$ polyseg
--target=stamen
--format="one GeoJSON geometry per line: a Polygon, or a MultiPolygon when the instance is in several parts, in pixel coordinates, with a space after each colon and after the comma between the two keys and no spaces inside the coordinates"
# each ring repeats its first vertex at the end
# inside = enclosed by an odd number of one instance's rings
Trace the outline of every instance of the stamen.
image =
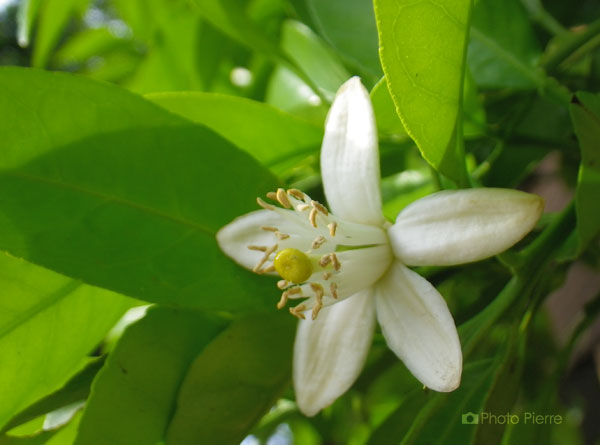
{"type": "Polygon", "coordinates": [[[335,236],[337,227],[337,223],[336,222],[333,222],[329,223],[327,227],[328,227],[330,235],[333,237],[335,236]]]}
{"type": "Polygon", "coordinates": [[[276,270],[274,266],[272,265],[264,269],[263,270],[262,272],[264,273],[268,273],[275,272],[276,270]]]}
{"type": "Polygon", "coordinates": [[[276,227],[268,226],[261,226],[261,229],[266,231],[277,232],[278,232],[278,229],[276,227]]]}
{"type": "Polygon", "coordinates": [[[301,212],[306,210],[310,208],[310,206],[306,204],[299,204],[295,207],[297,211],[301,212]]]}
{"type": "Polygon", "coordinates": [[[324,294],[324,291],[323,286],[317,283],[311,283],[310,286],[313,291],[315,294],[317,302],[322,301],[322,298],[324,294]]]}
{"type": "Polygon", "coordinates": [[[259,206],[263,207],[265,209],[270,210],[274,210],[275,208],[276,207],[263,201],[261,198],[257,197],[256,200],[259,206]]]}
{"type": "Polygon", "coordinates": [[[281,309],[287,304],[288,298],[288,292],[286,291],[287,292],[283,292],[279,301],[277,304],[277,309],[281,309]]]}
{"type": "Polygon", "coordinates": [[[318,211],[319,211],[325,215],[326,217],[329,213],[326,207],[319,203],[319,202],[312,200],[311,202],[311,206],[318,211]]]}
{"type": "Polygon", "coordinates": [[[288,209],[293,207],[284,189],[283,188],[279,188],[276,194],[276,198],[283,207],[288,209]]]}
{"type": "Polygon", "coordinates": [[[283,289],[285,289],[288,285],[289,284],[288,281],[284,280],[279,280],[277,283],[278,288],[283,289]]]}
{"type": "Polygon", "coordinates": [[[337,289],[337,285],[335,282],[331,282],[333,283],[330,283],[330,291],[334,299],[338,299],[337,289]]]}
{"type": "Polygon", "coordinates": [[[341,266],[341,264],[338,259],[335,253],[331,253],[330,255],[331,261],[335,270],[338,271],[340,270],[341,266]]]}
{"type": "Polygon", "coordinates": [[[268,198],[275,201],[276,199],[277,201],[277,194],[274,192],[269,192],[266,194],[267,198],[268,198]]]}
{"type": "Polygon", "coordinates": [[[287,192],[287,193],[300,200],[304,200],[305,198],[305,197],[304,193],[297,189],[289,189],[287,192]]]}
{"type": "Polygon", "coordinates": [[[306,310],[306,305],[302,304],[301,304],[297,306],[289,309],[290,313],[300,319],[305,320],[305,317],[302,311],[306,310]]]}
{"type": "Polygon", "coordinates": [[[322,308],[323,306],[323,304],[319,302],[317,302],[314,306],[312,310],[311,318],[313,321],[317,318],[318,314],[322,308]]]}
{"type": "Polygon", "coordinates": [[[313,241],[312,245],[312,249],[315,250],[319,248],[326,240],[324,236],[319,236],[313,241]]]}
{"type": "Polygon", "coordinates": [[[332,274],[330,272],[326,271],[325,273],[324,271],[322,275],[324,280],[329,280],[331,278],[332,274]]]}
{"type": "Polygon", "coordinates": [[[317,214],[317,210],[313,208],[310,213],[309,216],[309,220],[311,224],[314,228],[317,228],[316,218],[317,214]]]}
{"type": "Polygon", "coordinates": [[[331,257],[328,253],[327,255],[324,255],[319,261],[319,265],[322,267],[324,267],[328,265],[331,261],[331,257]]]}
{"type": "Polygon", "coordinates": [[[246,247],[250,250],[266,252],[267,248],[266,246],[262,246],[250,245],[246,247]]]}
{"type": "Polygon", "coordinates": [[[290,235],[279,232],[276,232],[275,234],[277,238],[281,240],[286,240],[284,239],[290,238],[290,235]]]}
{"type": "Polygon", "coordinates": [[[287,291],[289,295],[300,294],[302,294],[302,288],[300,287],[296,287],[292,288],[287,291]]]}
{"type": "Polygon", "coordinates": [[[260,274],[267,272],[269,270],[261,270],[261,268],[268,260],[269,256],[278,249],[278,245],[276,244],[266,250],[264,255],[263,256],[255,266],[253,269],[253,272],[260,274]]]}

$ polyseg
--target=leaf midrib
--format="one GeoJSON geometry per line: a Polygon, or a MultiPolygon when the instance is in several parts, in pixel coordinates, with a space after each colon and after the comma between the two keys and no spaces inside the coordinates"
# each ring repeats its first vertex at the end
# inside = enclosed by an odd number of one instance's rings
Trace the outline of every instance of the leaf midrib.
{"type": "Polygon", "coordinates": [[[83,285],[82,281],[72,279],[42,300],[37,303],[26,310],[21,312],[9,322],[4,327],[0,328],[0,339],[2,339],[18,328],[31,320],[36,316],[55,304],[73,293],[77,289],[83,285]]]}
{"type": "Polygon", "coordinates": [[[158,209],[129,200],[122,197],[101,192],[84,187],[80,185],[33,175],[21,171],[13,170],[2,173],[4,174],[31,181],[39,182],[53,186],[73,190],[82,194],[98,197],[108,201],[112,201],[121,205],[139,210],[146,213],[154,215],[203,232],[211,236],[216,235],[216,230],[209,227],[184,218],[172,215],[158,209]]]}

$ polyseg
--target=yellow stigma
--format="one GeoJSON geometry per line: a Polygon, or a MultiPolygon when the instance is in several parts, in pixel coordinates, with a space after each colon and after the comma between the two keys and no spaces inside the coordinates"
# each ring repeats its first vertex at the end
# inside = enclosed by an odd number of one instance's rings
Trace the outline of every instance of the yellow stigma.
{"type": "Polygon", "coordinates": [[[309,257],[298,249],[291,248],[287,248],[278,253],[275,258],[273,264],[278,274],[284,279],[295,284],[299,284],[306,281],[313,274],[313,268],[309,257]]]}

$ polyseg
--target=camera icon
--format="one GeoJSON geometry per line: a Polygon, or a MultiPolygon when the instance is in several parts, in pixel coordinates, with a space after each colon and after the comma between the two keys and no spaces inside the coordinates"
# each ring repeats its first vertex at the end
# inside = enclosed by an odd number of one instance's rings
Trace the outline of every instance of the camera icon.
{"type": "Polygon", "coordinates": [[[466,424],[469,425],[474,424],[478,424],[479,422],[479,415],[475,413],[471,412],[466,413],[462,414],[462,424],[466,424]]]}

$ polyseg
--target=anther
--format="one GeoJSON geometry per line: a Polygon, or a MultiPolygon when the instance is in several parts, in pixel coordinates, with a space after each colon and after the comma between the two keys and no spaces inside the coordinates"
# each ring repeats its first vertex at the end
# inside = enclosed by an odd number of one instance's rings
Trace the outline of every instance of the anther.
{"type": "Polygon", "coordinates": [[[335,282],[331,282],[333,283],[330,283],[330,291],[334,299],[338,299],[337,289],[337,285],[335,282]]]}
{"type": "Polygon", "coordinates": [[[326,271],[325,273],[324,271],[322,275],[324,280],[329,280],[331,278],[332,274],[330,272],[326,271]]]}
{"type": "Polygon", "coordinates": [[[278,229],[276,227],[268,226],[261,226],[261,229],[266,231],[277,232],[278,232],[278,229]]]}
{"type": "Polygon", "coordinates": [[[268,273],[275,272],[276,270],[274,266],[272,265],[262,270],[263,273],[268,273]]]}
{"type": "Polygon", "coordinates": [[[328,265],[331,261],[331,257],[328,253],[327,255],[324,255],[319,261],[319,265],[322,267],[324,267],[328,265]]]}
{"type": "Polygon", "coordinates": [[[330,256],[332,264],[335,270],[338,271],[341,267],[341,265],[335,253],[331,253],[330,256]]]}
{"type": "Polygon", "coordinates": [[[277,309],[281,309],[287,304],[288,298],[288,292],[286,291],[287,292],[283,292],[279,301],[277,304],[277,309]]]}
{"type": "Polygon", "coordinates": [[[319,203],[319,202],[312,200],[311,203],[310,203],[313,208],[327,216],[329,213],[326,207],[319,203]]]}
{"type": "Polygon", "coordinates": [[[276,193],[276,198],[283,207],[288,208],[288,209],[293,207],[284,189],[280,188],[279,188],[276,193]]]}
{"type": "Polygon", "coordinates": [[[309,220],[311,224],[314,228],[317,228],[316,218],[317,214],[317,210],[313,208],[310,213],[309,216],[309,220]]]}
{"type": "Polygon", "coordinates": [[[300,319],[305,319],[305,317],[302,311],[306,310],[306,306],[303,304],[301,304],[297,306],[289,309],[290,313],[300,319]]]}
{"type": "Polygon", "coordinates": [[[296,287],[292,288],[287,291],[289,295],[300,294],[302,294],[302,288],[300,287],[296,287]]]}
{"type": "Polygon", "coordinates": [[[266,246],[262,246],[250,245],[246,247],[250,250],[266,252],[267,248],[266,246]]]}
{"type": "Polygon", "coordinates": [[[277,200],[277,193],[275,192],[268,192],[266,195],[266,197],[272,200],[277,200]]]}
{"type": "Polygon", "coordinates": [[[310,286],[313,291],[315,294],[317,301],[317,302],[321,301],[324,294],[324,291],[323,286],[317,283],[311,283],[310,286]]]}
{"type": "Polygon", "coordinates": [[[315,250],[319,248],[326,240],[324,236],[318,236],[312,243],[312,249],[315,250]]]}
{"type": "Polygon", "coordinates": [[[270,210],[274,210],[275,208],[276,207],[263,201],[261,198],[257,197],[256,200],[259,206],[263,207],[265,209],[270,210]]]}
{"type": "Polygon", "coordinates": [[[279,280],[277,283],[278,288],[283,289],[284,289],[288,286],[288,282],[285,280],[279,280]]]}
{"type": "Polygon", "coordinates": [[[310,206],[306,204],[299,204],[295,207],[297,211],[301,212],[306,210],[310,208],[310,206]]]}
{"type": "Polygon", "coordinates": [[[277,238],[281,240],[286,240],[284,239],[290,238],[290,236],[289,234],[285,234],[280,232],[276,232],[275,234],[277,238]]]}
{"type": "Polygon", "coordinates": [[[286,192],[290,195],[300,200],[304,200],[305,198],[305,197],[304,193],[297,189],[290,189],[286,192]]]}
{"type": "Polygon", "coordinates": [[[329,223],[327,227],[328,227],[330,235],[333,237],[335,236],[337,227],[337,223],[336,222],[333,222],[329,223]]]}
{"type": "Polygon", "coordinates": [[[313,321],[317,318],[318,314],[319,313],[323,306],[323,304],[321,303],[316,303],[312,309],[311,318],[313,321]]]}

